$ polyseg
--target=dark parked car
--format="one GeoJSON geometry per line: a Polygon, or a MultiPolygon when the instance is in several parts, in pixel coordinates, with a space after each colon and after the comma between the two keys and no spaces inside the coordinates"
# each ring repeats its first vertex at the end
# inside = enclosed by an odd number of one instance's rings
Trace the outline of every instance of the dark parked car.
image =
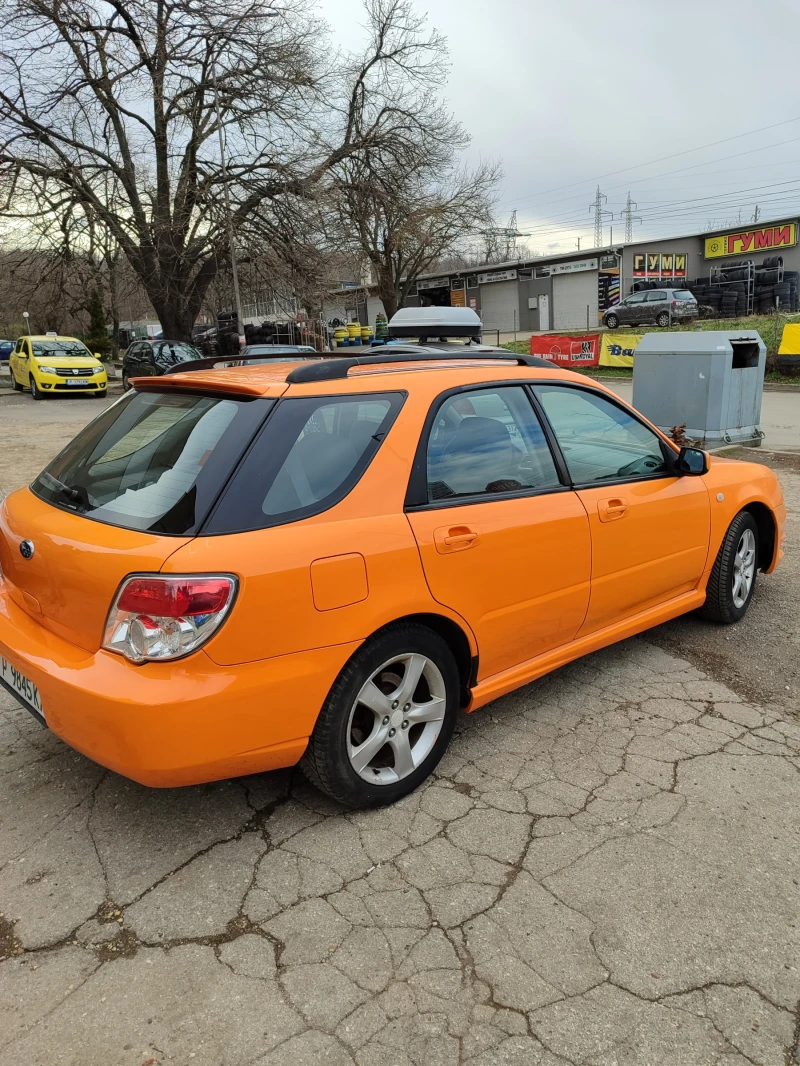
{"type": "Polygon", "coordinates": [[[252,344],[242,348],[241,357],[247,357],[250,362],[254,362],[256,357],[265,363],[274,362],[288,362],[296,359],[301,360],[319,355],[312,346],[271,344],[252,344]]]}
{"type": "Polygon", "coordinates": [[[189,343],[152,338],[147,340],[133,340],[124,354],[122,365],[122,373],[123,389],[130,389],[129,379],[135,377],[160,376],[177,364],[202,358],[201,352],[189,343]]]}
{"type": "Polygon", "coordinates": [[[697,318],[699,313],[697,301],[689,290],[665,288],[646,290],[634,293],[624,299],[618,304],[606,311],[603,317],[603,324],[612,329],[620,325],[630,325],[644,323],[653,323],[661,327],[668,326],[674,321],[684,321],[697,318]]]}
{"type": "Polygon", "coordinates": [[[8,361],[16,343],[11,340],[0,340],[0,362],[4,361],[8,361]]]}

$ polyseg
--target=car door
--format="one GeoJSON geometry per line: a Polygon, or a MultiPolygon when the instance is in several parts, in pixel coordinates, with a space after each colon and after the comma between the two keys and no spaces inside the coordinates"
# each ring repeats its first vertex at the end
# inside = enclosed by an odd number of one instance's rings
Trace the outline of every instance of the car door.
{"type": "Polygon", "coordinates": [[[435,600],[459,613],[473,629],[479,648],[479,679],[490,676],[573,640],[585,617],[589,601],[590,561],[589,522],[581,501],[559,478],[557,466],[526,389],[521,385],[486,386],[440,397],[432,414],[430,432],[423,435],[407,504],[407,514],[418,545],[428,585],[435,600]]]}
{"type": "Polygon", "coordinates": [[[9,360],[10,370],[11,368],[12,379],[22,384],[23,380],[21,370],[21,354],[23,339],[19,338],[15,345],[9,360]]]}
{"type": "Polygon", "coordinates": [[[555,434],[576,491],[587,511],[591,533],[592,575],[591,598],[582,636],[695,589],[703,573],[709,552],[710,506],[708,491],[702,477],[676,475],[671,449],[628,408],[596,390],[564,384],[538,385],[533,389],[555,434]]]}
{"type": "Polygon", "coordinates": [[[123,370],[127,377],[134,377],[138,375],[138,365],[137,352],[141,342],[135,341],[129,344],[125,352],[123,359],[123,370]]]}
{"type": "Polygon", "coordinates": [[[653,290],[646,293],[646,298],[644,308],[644,316],[642,321],[655,322],[659,314],[665,312],[669,312],[669,300],[666,292],[661,290],[653,290]]]}
{"type": "Polygon", "coordinates": [[[17,380],[28,388],[30,384],[30,372],[32,360],[32,348],[29,338],[21,338],[19,342],[18,359],[17,365],[18,369],[17,374],[17,380]]]}
{"type": "Polygon", "coordinates": [[[156,376],[159,372],[157,369],[154,354],[154,344],[150,342],[142,342],[137,355],[138,366],[137,371],[140,376],[156,376]]]}
{"type": "Polygon", "coordinates": [[[628,297],[621,303],[620,308],[622,312],[620,316],[620,321],[629,324],[634,324],[641,321],[644,313],[645,293],[635,293],[628,297]]]}

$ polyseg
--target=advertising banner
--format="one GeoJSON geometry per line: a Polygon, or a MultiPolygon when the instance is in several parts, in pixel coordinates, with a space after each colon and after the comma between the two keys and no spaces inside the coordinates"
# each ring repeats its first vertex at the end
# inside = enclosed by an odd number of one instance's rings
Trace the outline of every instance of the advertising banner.
{"type": "Polygon", "coordinates": [[[778,355],[800,355],[800,324],[789,323],[784,326],[780,346],[778,350],[778,355]]]}
{"type": "Polygon", "coordinates": [[[550,334],[531,337],[530,346],[531,355],[539,356],[568,367],[575,366],[598,366],[599,350],[599,334],[575,336],[550,334]]]}
{"type": "Polygon", "coordinates": [[[733,232],[728,234],[705,238],[705,259],[744,254],[752,254],[757,252],[793,246],[797,243],[797,226],[793,223],[777,226],[733,232]]]}
{"type": "Polygon", "coordinates": [[[634,352],[640,341],[642,335],[625,334],[614,336],[604,333],[601,339],[599,358],[599,365],[604,366],[632,367],[634,360],[634,352]]]}
{"type": "Polygon", "coordinates": [[[633,257],[633,277],[638,278],[684,278],[687,274],[687,253],[635,253],[633,257]]]}

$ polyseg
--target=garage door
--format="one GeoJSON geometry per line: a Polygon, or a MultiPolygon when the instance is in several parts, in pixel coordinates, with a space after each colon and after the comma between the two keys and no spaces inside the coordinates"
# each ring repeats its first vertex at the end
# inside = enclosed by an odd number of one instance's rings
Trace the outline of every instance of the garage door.
{"type": "Polygon", "coordinates": [[[588,307],[588,328],[596,328],[598,321],[598,275],[594,270],[572,273],[553,277],[553,320],[555,329],[587,329],[587,305],[588,307]]]}
{"type": "Polygon", "coordinates": [[[519,282],[513,281],[489,283],[480,286],[481,318],[484,329],[510,332],[519,327],[519,282]]]}

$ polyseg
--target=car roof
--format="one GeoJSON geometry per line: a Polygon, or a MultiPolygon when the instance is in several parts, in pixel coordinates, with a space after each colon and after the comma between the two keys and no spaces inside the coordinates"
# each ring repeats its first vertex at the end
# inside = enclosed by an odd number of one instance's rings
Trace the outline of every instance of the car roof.
{"type": "Polygon", "coordinates": [[[22,340],[27,336],[27,338],[32,341],[73,341],[82,344],[84,343],[77,338],[69,335],[46,335],[23,335],[22,340]]]}
{"type": "Polygon", "coordinates": [[[140,343],[177,344],[186,345],[192,347],[196,346],[190,341],[181,340],[159,337],[146,337],[144,338],[132,338],[131,343],[140,343]]]}
{"type": "MultiPolygon", "coordinates": [[[[461,360],[456,357],[422,359],[418,361],[369,363],[351,367],[347,374],[331,380],[292,382],[288,380],[295,369],[312,367],[316,361],[274,363],[170,373],[168,377],[134,379],[137,389],[157,390],[170,387],[268,397],[277,397],[288,391],[301,395],[342,394],[391,389],[417,388],[422,379],[440,391],[466,384],[506,380],[577,381],[587,384],[585,377],[554,365],[529,366],[517,365],[515,353],[503,351],[504,358],[489,352],[485,359],[472,357],[461,360]]],[[[332,363],[329,357],[318,362],[332,363]]]]}

